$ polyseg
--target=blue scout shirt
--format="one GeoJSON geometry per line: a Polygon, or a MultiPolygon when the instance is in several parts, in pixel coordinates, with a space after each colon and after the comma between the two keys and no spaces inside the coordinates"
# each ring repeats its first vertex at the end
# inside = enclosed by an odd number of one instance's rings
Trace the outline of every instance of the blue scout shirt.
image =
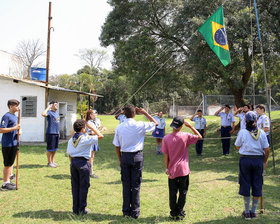
{"type": "Polygon", "coordinates": [[[240,129],[246,129],[246,126],[245,113],[240,113],[235,116],[239,117],[240,121],[240,129]]]}
{"type": "Polygon", "coordinates": [[[120,123],[124,123],[122,122],[126,121],[127,118],[126,117],[124,114],[122,114],[118,116],[117,121],[118,119],[120,123]]]}
{"type": "Polygon", "coordinates": [[[207,124],[206,119],[203,117],[199,117],[197,116],[195,117],[191,120],[195,122],[195,128],[199,130],[204,129],[206,124],[207,124]]]}
{"type": "Polygon", "coordinates": [[[157,116],[152,117],[158,122],[158,123],[157,129],[164,129],[166,125],[165,119],[163,117],[161,118],[157,116]]]}
{"type": "Polygon", "coordinates": [[[240,154],[245,155],[263,155],[264,152],[263,149],[269,147],[269,144],[266,135],[264,131],[258,128],[258,132],[256,136],[250,132],[246,129],[241,129],[238,134],[235,144],[235,146],[236,146],[240,147],[239,152],[240,154]]]}
{"type": "MultiPolygon", "coordinates": [[[[270,128],[270,121],[266,114],[263,114],[259,116],[257,122],[257,124],[258,128],[263,129],[267,127],[268,128],[270,128]]],[[[269,135],[269,131],[264,133],[266,133],[266,135],[269,135]]]]}
{"type": "Polygon", "coordinates": [[[89,159],[91,156],[91,146],[94,144],[98,144],[98,137],[97,135],[93,136],[90,136],[86,134],[76,135],[79,136],[79,137],[75,139],[76,134],[68,141],[67,154],[68,154],[72,157],[84,157],[85,159],[89,159]]]}
{"type": "Polygon", "coordinates": [[[230,111],[227,115],[225,112],[221,112],[217,115],[221,117],[221,126],[231,126],[231,123],[234,122],[235,122],[235,120],[234,116],[230,111]]]}
{"type": "MultiPolygon", "coordinates": [[[[14,130],[14,131],[6,133],[3,133],[2,138],[2,147],[10,147],[17,146],[17,130],[14,130]]],[[[2,117],[0,127],[3,128],[9,128],[13,127],[17,125],[18,120],[17,116],[8,112],[2,117]]]]}
{"type": "Polygon", "coordinates": [[[47,113],[47,120],[48,122],[46,134],[59,134],[59,126],[60,118],[58,113],[54,111],[50,110],[47,113]]]}

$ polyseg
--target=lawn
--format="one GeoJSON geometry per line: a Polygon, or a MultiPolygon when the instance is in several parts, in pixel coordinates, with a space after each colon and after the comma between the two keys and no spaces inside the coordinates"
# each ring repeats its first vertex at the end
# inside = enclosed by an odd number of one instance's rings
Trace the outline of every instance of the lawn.
{"type": "MultiPolygon", "coordinates": [[[[21,145],[20,150],[20,161],[19,190],[10,192],[0,192],[0,223],[122,223],[172,223],[169,217],[167,177],[164,172],[163,156],[156,156],[155,142],[150,133],[145,140],[144,156],[145,158],[143,176],[140,195],[141,203],[141,213],[138,220],[134,220],[123,218],[121,210],[122,204],[122,188],[120,178],[120,170],[114,146],[112,144],[114,130],[118,123],[113,116],[99,116],[106,128],[105,137],[100,143],[101,151],[97,153],[94,163],[95,173],[99,175],[100,179],[92,179],[88,197],[88,206],[91,210],[90,214],[83,217],[72,215],[72,202],[70,178],[69,160],[66,154],[66,143],[60,144],[60,148],[55,161],[61,165],[57,169],[46,167],[45,146],[31,146],[21,145]]],[[[177,223],[201,223],[212,224],[249,223],[242,220],[241,215],[243,208],[243,199],[238,194],[238,154],[232,143],[230,156],[226,157],[222,156],[221,141],[209,139],[204,144],[203,157],[196,157],[194,145],[189,148],[190,167],[191,171],[190,178],[190,184],[185,208],[187,216],[185,220],[177,223]]],[[[270,157],[264,182],[264,199],[265,213],[258,216],[254,223],[280,223],[280,167],[278,163],[279,159],[280,112],[273,112],[273,135],[276,164],[276,175],[273,174],[272,155],[270,157]]],[[[220,122],[218,117],[206,117],[208,122],[208,131],[206,137],[213,138],[220,137],[217,131],[220,122]]],[[[172,119],[167,119],[167,134],[171,131],[169,125],[172,119]]],[[[144,116],[137,116],[136,120],[145,120],[144,116]]],[[[2,155],[0,160],[1,170],[3,167],[2,155]]],[[[189,131],[185,126],[182,131],[189,131]]]]}

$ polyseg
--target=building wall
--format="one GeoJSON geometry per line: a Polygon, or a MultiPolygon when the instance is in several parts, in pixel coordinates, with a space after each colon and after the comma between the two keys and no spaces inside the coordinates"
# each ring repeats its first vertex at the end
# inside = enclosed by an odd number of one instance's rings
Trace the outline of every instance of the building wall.
{"type": "MultiPolygon", "coordinates": [[[[16,83],[11,79],[0,77],[0,87],[1,91],[0,98],[0,118],[8,111],[7,102],[10,99],[14,99],[21,100],[21,97],[25,96],[37,96],[37,106],[36,117],[21,117],[21,122],[22,134],[20,137],[20,141],[27,142],[40,142],[44,141],[44,118],[40,115],[44,109],[45,105],[45,89],[41,87],[23,83],[21,82],[16,83]]],[[[2,138],[2,133],[0,137],[2,138]]]]}
{"type": "MultiPolygon", "coordinates": [[[[61,129],[64,123],[65,125],[64,131],[63,129],[62,132],[65,131],[65,135],[68,136],[72,135],[73,131],[73,125],[77,118],[76,112],[77,110],[77,94],[75,93],[61,91],[55,90],[51,90],[50,88],[49,93],[48,101],[56,100],[61,105],[65,103],[65,109],[66,115],[65,113],[65,118],[64,120],[62,116],[61,119],[60,127],[61,129]]],[[[63,111],[59,111],[59,114],[62,115],[63,111]]],[[[63,110],[64,108],[62,107],[61,109],[63,110]]]]}

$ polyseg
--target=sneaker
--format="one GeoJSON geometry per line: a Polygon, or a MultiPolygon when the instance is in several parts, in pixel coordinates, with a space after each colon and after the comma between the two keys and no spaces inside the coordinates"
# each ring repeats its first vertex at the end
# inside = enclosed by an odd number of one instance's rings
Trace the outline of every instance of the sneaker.
{"type": "Polygon", "coordinates": [[[250,220],[251,218],[250,213],[245,213],[245,211],[243,211],[242,216],[242,218],[243,216],[245,220],[250,220]]]}
{"type": "Polygon", "coordinates": [[[53,162],[51,163],[53,164],[57,167],[59,167],[59,165],[57,163],[53,162]]]}
{"type": "Polygon", "coordinates": [[[16,190],[16,186],[14,184],[8,183],[4,186],[5,185],[2,185],[1,190],[3,191],[12,190],[16,190]]]}
{"type": "Polygon", "coordinates": [[[90,176],[91,178],[95,178],[98,179],[99,177],[99,176],[95,174],[91,174],[90,176]]]}
{"type": "Polygon", "coordinates": [[[10,183],[12,186],[16,186],[16,184],[11,182],[10,183]]]}
{"type": "Polygon", "coordinates": [[[253,218],[251,219],[256,218],[256,213],[254,213],[250,211],[250,217],[253,218]]]}
{"type": "Polygon", "coordinates": [[[48,167],[56,168],[56,166],[52,163],[48,163],[47,166],[48,167]]]}
{"type": "Polygon", "coordinates": [[[11,180],[15,179],[16,175],[14,174],[10,176],[10,180],[11,180]]]}

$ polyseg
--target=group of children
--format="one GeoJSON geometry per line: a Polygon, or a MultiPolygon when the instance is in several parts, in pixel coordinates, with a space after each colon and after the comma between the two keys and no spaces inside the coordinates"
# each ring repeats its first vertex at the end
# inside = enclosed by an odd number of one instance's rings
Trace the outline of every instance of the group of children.
{"type": "MultiPolygon", "coordinates": [[[[133,153],[142,153],[142,147],[134,152],[133,137],[133,132],[126,133],[126,127],[132,127],[141,128],[145,131],[140,136],[144,136],[146,132],[153,131],[153,135],[157,139],[157,153],[160,152],[164,154],[164,163],[166,167],[166,173],[168,176],[169,196],[170,214],[173,219],[181,219],[185,217],[184,207],[189,183],[189,163],[188,148],[190,144],[196,144],[196,151],[198,156],[202,154],[203,138],[206,133],[206,120],[202,115],[202,111],[198,110],[190,119],[195,122],[195,128],[181,117],[175,117],[171,123],[172,133],[165,136],[165,128],[166,124],[161,111],[156,116],[152,117],[142,108],[134,108],[134,106],[127,106],[131,110],[127,118],[124,114],[120,114],[115,118],[119,118],[121,126],[115,130],[124,130],[124,135],[120,138],[116,131],[114,142],[117,148],[117,152],[120,162],[120,166],[123,161],[121,157],[126,155],[128,160],[133,153]],[[134,118],[136,112],[146,115],[151,122],[135,123],[134,118]],[[183,125],[191,129],[194,135],[185,132],[181,132],[183,125]],[[122,148],[123,143],[129,151],[121,151],[122,148]],[[126,140],[129,133],[132,137],[126,140]],[[179,190],[179,196],[176,195],[179,190]]],[[[255,112],[249,110],[249,106],[245,105],[244,107],[237,109],[234,115],[240,117],[240,125],[241,129],[238,134],[235,144],[240,153],[239,170],[239,181],[240,187],[239,194],[244,196],[244,203],[245,209],[242,215],[246,219],[250,219],[256,217],[255,213],[259,197],[262,195],[263,171],[266,166],[269,154],[269,136],[270,122],[265,113],[265,105],[258,105],[255,112]],[[252,189],[253,200],[251,210],[249,208],[251,187],[252,189]]],[[[93,110],[87,111],[85,120],[80,119],[76,121],[73,126],[75,133],[68,143],[67,150],[71,163],[70,167],[73,203],[73,213],[83,215],[88,213],[87,204],[87,196],[90,183],[89,177],[94,175],[92,171],[92,163],[95,151],[99,151],[98,141],[104,137],[101,133],[101,124],[99,119],[96,119],[97,112],[93,110]]],[[[15,114],[19,109],[19,101],[15,100],[9,100],[8,105],[9,111],[2,117],[0,129],[0,133],[3,133],[2,140],[2,152],[4,160],[3,179],[2,190],[15,190],[15,185],[10,180],[14,177],[12,170],[18,147],[17,134],[20,128],[17,117],[15,114]]],[[[53,167],[59,166],[54,161],[54,157],[55,153],[58,148],[59,130],[59,117],[56,112],[57,108],[57,102],[52,102],[41,115],[48,118],[47,137],[47,150],[48,166],[53,167]]],[[[230,108],[227,104],[215,113],[226,123],[222,127],[232,132],[233,127],[228,128],[229,124],[234,123],[234,117],[228,113],[230,108]],[[224,108],[226,112],[221,112],[224,108]]],[[[141,145],[143,146],[144,138],[140,138],[135,141],[141,140],[141,145]]],[[[137,218],[140,212],[140,200],[138,215],[132,217],[137,218]]],[[[139,196],[140,185],[139,184],[138,195],[139,196]]],[[[224,153],[230,152],[225,149],[224,153]]],[[[222,134],[222,136],[227,136],[227,134],[222,134]]],[[[141,162],[143,168],[143,158],[141,162]]],[[[135,146],[139,147],[138,143],[135,146]]]]}

